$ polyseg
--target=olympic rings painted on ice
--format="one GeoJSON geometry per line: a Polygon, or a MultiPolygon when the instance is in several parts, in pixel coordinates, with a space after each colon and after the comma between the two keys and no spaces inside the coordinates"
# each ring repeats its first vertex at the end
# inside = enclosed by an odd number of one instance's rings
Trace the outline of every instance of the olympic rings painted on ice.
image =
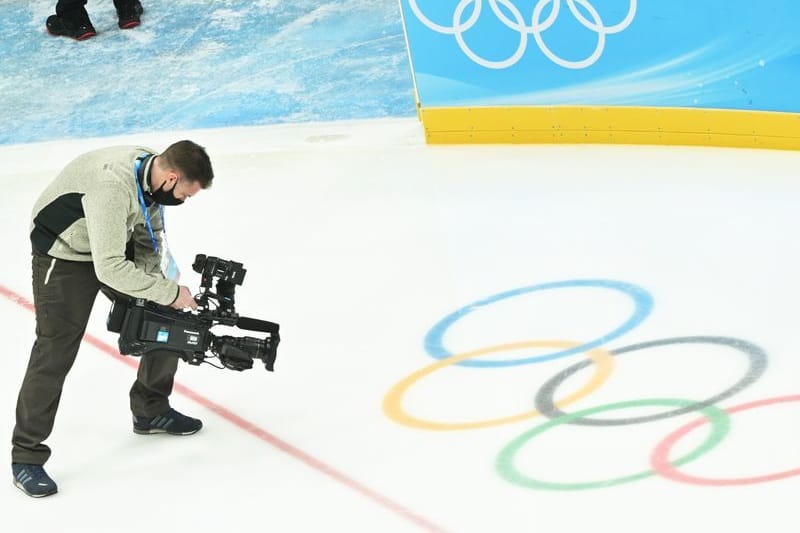
{"type": "Polygon", "coordinates": [[[551,419],[516,437],[499,452],[495,464],[498,475],[513,483],[528,488],[559,490],[579,490],[606,487],[635,481],[657,474],[664,478],[684,483],[709,486],[743,485],[768,482],[800,475],[800,468],[745,478],[712,478],[695,476],[679,471],[678,467],[707,453],[727,435],[730,424],[729,416],[737,412],[779,403],[800,402],[800,395],[759,400],[723,410],[713,404],[729,398],[757,381],[764,374],[767,364],[767,356],[763,349],[753,343],[732,337],[712,336],[686,336],[647,341],[608,351],[599,347],[628,332],[642,322],[652,310],[653,300],[647,291],[635,285],[614,280],[570,280],[540,284],[502,292],[463,307],[441,319],[426,334],[424,344],[428,354],[439,360],[408,376],[393,386],[384,399],[384,411],[394,422],[418,429],[435,430],[477,429],[524,421],[541,414],[551,419]],[[443,345],[444,337],[450,327],[472,311],[506,299],[534,292],[568,287],[604,288],[622,292],[634,301],[634,312],[624,323],[605,335],[585,343],[557,340],[532,340],[496,345],[452,355],[443,345]],[[531,439],[560,425],[615,426],[650,422],[684,414],[697,410],[705,416],[675,430],[656,445],[650,457],[650,470],[608,480],[566,483],[539,480],[522,473],[514,464],[515,457],[531,439]],[[745,375],[727,389],[704,400],[676,399],[644,399],[614,403],[566,413],[560,408],[585,397],[599,388],[608,378],[618,355],[656,347],[677,344],[710,344],[734,348],[747,356],[749,364],[745,375]],[[447,366],[504,367],[549,361],[586,351],[588,359],[570,366],[546,382],[535,395],[535,409],[512,415],[485,420],[454,422],[427,420],[407,413],[402,406],[403,398],[410,388],[423,378],[447,366]],[[682,438],[706,423],[712,424],[710,434],[696,449],[675,460],[670,460],[670,452],[682,438]],[[554,398],[558,387],[571,376],[592,363],[596,366],[590,380],[577,391],[555,403],[554,398]],[[596,419],[590,417],[596,413],[642,406],[658,406],[675,408],[653,415],[612,419],[596,419]],[[523,349],[533,347],[558,349],[552,353],[520,360],[475,360],[480,356],[496,352],[523,349]]]}
{"type": "MultiPolygon", "coordinates": [[[[678,399],[643,399],[609,404],[583,410],[554,419],[525,432],[514,439],[501,450],[496,459],[495,466],[501,477],[514,484],[529,488],[557,490],[581,490],[614,486],[639,480],[653,475],[657,470],[650,470],[612,479],[587,482],[555,482],[539,480],[521,473],[514,463],[515,455],[533,438],[558,426],[569,423],[579,418],[606,411],[646,406],[673,406],[684,409],[692,406],[691,401],[678,399]]],[[[706,406],[699,411],[705,415],[704,423],[707,419],[711,424],[711,432],[697,448],[675,461],[674,464],[681,465],[694,460],[714,448],[725,436],[729,429],[729,420],[724,411],[714,406],[706,406]]]]}
{"type": "Polygon", "coordinates": [[[560,13],[562,0],[539,0],[533,10],[530,26],[526,26],[523,14],[511,0],[487,0],[493,14],[506,27],[519,33],[520,41],[516,51],[507,59],[496,61],[488,60],[478,55],[467,45],[463,34],[475,26],[482,12],[483,0],[460,0],[453,13],[452,25],[446,26],[434,22],[423,13],[416,0],[408,0],[411,10],[419,21],[428,28],[438,33],[455,36],[457,43],[464,54],[475,63],[486,68],[495,69],[503,69],[515,65],[521,58],[527,49],[528,35],[531,34],[542,53],[552,62],[564,68],[573,69],[583,69],[592,65],[601,57],[604,50],[607,35],[620,33],[629,27],[636,15],[637,0],[629,0],[629,9],[622,21],[612,25],[605,25],[600,14],[589,0],[564,0],[573,17],[585,28],[597,34],[597,43],[593,52],[587,57],[581,60],[573,61],[562,58],[552,51],[545,43],[542,34],[554,25],[560,13]],[[466,21],[462,22],[464,13],[469,6],[475,4],[472,13],[466,21]],[[549,4],[553,5],[549,16],[542,22],[542,13],[549,4]],[[513,20],[503,12],[498,4],[502,4],[513,16],[513,20]],[[576,4],[582,6],[589,15],[591,20],[584,15],[576,4]]]}
{"type": "MultiPolygon", "coordinates": [[[[669,461],[670,451],[679,440],[701,425],[705,424],[706,420],[701,418],[686,425],[676,430],[655,447],[651,457],[651,467],[661,476],[676,481],[690,484],[710,486],[722,486],[745,485],[769,482],[800,475],[800,468],[796,468],[764,475],[744,478],[707,478],[686,474],[677,470],[678,462],[669,461]]],[[[742,411],[774,404],[800,401],[800,395],[786,396],[759,400],[726,409],[725,412],[730,415],[742,411]]]]}
{"type": "Polygon", "coordinates": [[[624,323],[605,335],[576,347],[549,354],[522,359],[485,361],[466,359],[457,363],[461,366],[486,367],[516,366],[552,360],[583,352],[600,346],[623,335],[640,324],[651,312],[653,304],[652,296],[645,290],[633,284],[612,280],[594,279],[553,282],[530,286],[503,292],[475,302],[463,307],[448,315],[432,327],[426,335],[424,342],[425,349],[433,358],[444,359],[453,355],[443,344],[444,335],[450,327],[463,317],[479,308],[507,299],[534,292],[563,288],[582,287],[594,287],[618,291],[630,297],[635,306],[633,313],[624,323]]]}
{"type": "MultiPolygon", "coordinates": [[[[423,378],[442,368],[453,365],[459,362],[490,353],[535,347],[546,348],[571,348],[580,345],[576,342],[552,340],[541,341],[529,341],[493,346],[452,356],[434,363],[408,376],[399,382],[389,391],[384,400],[384,411],[388,417],[398,423],[415,428],[433,430],[459,430],[491,427],[525,420],[538,416],[539,412],[533,410],[509,416],[486,420],[467,422],[442,422],[422,419],[408,414],[401,405],[405,394],[413,385],[423,378]]],[[[608,378],[613,367],[613,356],[604,350],[595,348],[587,351],[588,361],[594,363],[595,372],[587,383],[578,390],[557,402],[558,405],[568,405],[588,395],[602,385],[608,378]]]]}
{"type": "MultiPolygon", "coordinates": [[[[570,423],[577,425],[605,426],[639,424],[676,416],[701,409],[730,397],[739,392],[760,378],[766,368],[768,358],[761,348],[749,342],[737,338],[709,336],[694,336],[663,339],[640,343],[611,351],[612,356],[648,348],[668,345],[693,343],[722,345],[734,348],[745,354],[749,360],[748,370],[743,377],[732,386],[722,392],[707,399],[674,410],[652,415],[620,419],[594,419],[583,417],[573,418],[570,423]]],[[[537,410],[549,418],[558,418],[566,414],[554,405],[553,399],[557,388],[570,376],[591,363],[590,361],[581,361],[560,372],[542,386],[536,396],[535,403],[537,410]]]]}

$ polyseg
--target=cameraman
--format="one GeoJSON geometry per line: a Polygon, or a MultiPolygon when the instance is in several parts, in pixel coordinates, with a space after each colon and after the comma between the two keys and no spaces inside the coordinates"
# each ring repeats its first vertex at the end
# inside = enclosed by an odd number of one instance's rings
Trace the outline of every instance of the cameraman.
{"type": "MultiPolygon", "coordinates": [[[[210,160],[204,148],[186,139],[171,145],[161,154],[140,146],[111,147],[87,153],[70,162],[35,202],[31,227],[33,290],[36,319],[36,337],[18,399],[12,442],[12,469],[15,485],[31,497],[43,497],[57,492],[57,486],[42,468],[52,452],[43,442],[51,433],[65,378],[75,359],[98,291],[104,286],[116,292],[180,309],[197,307],[190,290],[167,277],[177,273],[165,241],[163,206],[178,205],[212,184],[213,176],[210,160]]],[[[129,392],[134,432],[138,434],[163,433],[188,436],[202,429],[201,421],[181,414],[171,408],[168,401],[178,363],[176,355],[155,353],[141,358],[136,380],[129,392]]]]}

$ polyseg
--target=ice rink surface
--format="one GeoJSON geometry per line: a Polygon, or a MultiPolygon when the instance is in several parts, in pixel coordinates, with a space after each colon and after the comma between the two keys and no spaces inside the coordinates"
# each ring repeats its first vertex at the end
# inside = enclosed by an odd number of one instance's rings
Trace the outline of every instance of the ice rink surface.
{"type": "Polygon", "coordinates": [[[168,130],[385,117],[413,116],[415,100],[397,0],[200,0],[142,1],[145,11],[140,26],[131,31],[119,30],[113,3],[109,0],[90,0],[86,6],[98,36],[82,42],[48,36],[44,22],[54,11],[54,0],[0,1],[0,119],[0,145],[70,138],[82,138],[168,130]]]}
{"type": "Polygon", "coordinates": [[[30,500],[12,486],[10,472],[0,489],[4,531],[449,531],[453,532],[602,531],[618,532],[743,531],[797,532],[794,501],[800,487],[800,342],[797,338],[800,153],[671,147],[589,146],[426,146],[415,118],[135,134],[131,136],[0,146],[0,220],[5,236],[0,291],[4,356],[0,361],[0,433],[11,439],[16,396],[33,338],[28,234],[30,210],[40,191],[73,156],[96,147],[139,142],[159,150],[184,137],[207,146],[217,174],[213,188],[166,214],[167,235],[190,287],[199,284],[190,264],[197,252],[243,262],[249,273],[236,295],[239,313],[281,323],[282,342],[274,375],[258,367],[242,373],[181,365],[173,407],[204,420],[204,430],[190,438],[132,434],[127,395],[137,359],[114,356],[115,336],[104,330],[108,303],[99,297],[83,348],[68,379],[50,444],[55,452],[47,465],[61,492],[44,500],[30,500]]]}

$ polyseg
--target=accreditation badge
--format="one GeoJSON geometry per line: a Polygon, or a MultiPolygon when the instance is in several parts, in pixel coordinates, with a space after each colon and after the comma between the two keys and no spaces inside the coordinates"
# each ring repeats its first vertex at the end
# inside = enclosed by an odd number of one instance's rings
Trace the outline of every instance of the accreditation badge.
{"type": "Polygon", "coordinates": [[[173,281],[178,282],[180,277],[180,271],[177,264],[172,255],[167,244],[165,235],[162,234],[161,267],[162,272],[165,278],[173,281]]]}

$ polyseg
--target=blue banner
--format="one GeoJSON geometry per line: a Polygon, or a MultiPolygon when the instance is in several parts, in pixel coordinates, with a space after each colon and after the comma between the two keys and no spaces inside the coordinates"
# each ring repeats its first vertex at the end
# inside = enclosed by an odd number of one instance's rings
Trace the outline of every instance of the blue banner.
{"type": "Polygon", "coordinates": [[[796,0],[584,0],[401,0],[417,93],[422,107],[581,105],[675,107],[800,112],[800,3],[796,0]]]}

